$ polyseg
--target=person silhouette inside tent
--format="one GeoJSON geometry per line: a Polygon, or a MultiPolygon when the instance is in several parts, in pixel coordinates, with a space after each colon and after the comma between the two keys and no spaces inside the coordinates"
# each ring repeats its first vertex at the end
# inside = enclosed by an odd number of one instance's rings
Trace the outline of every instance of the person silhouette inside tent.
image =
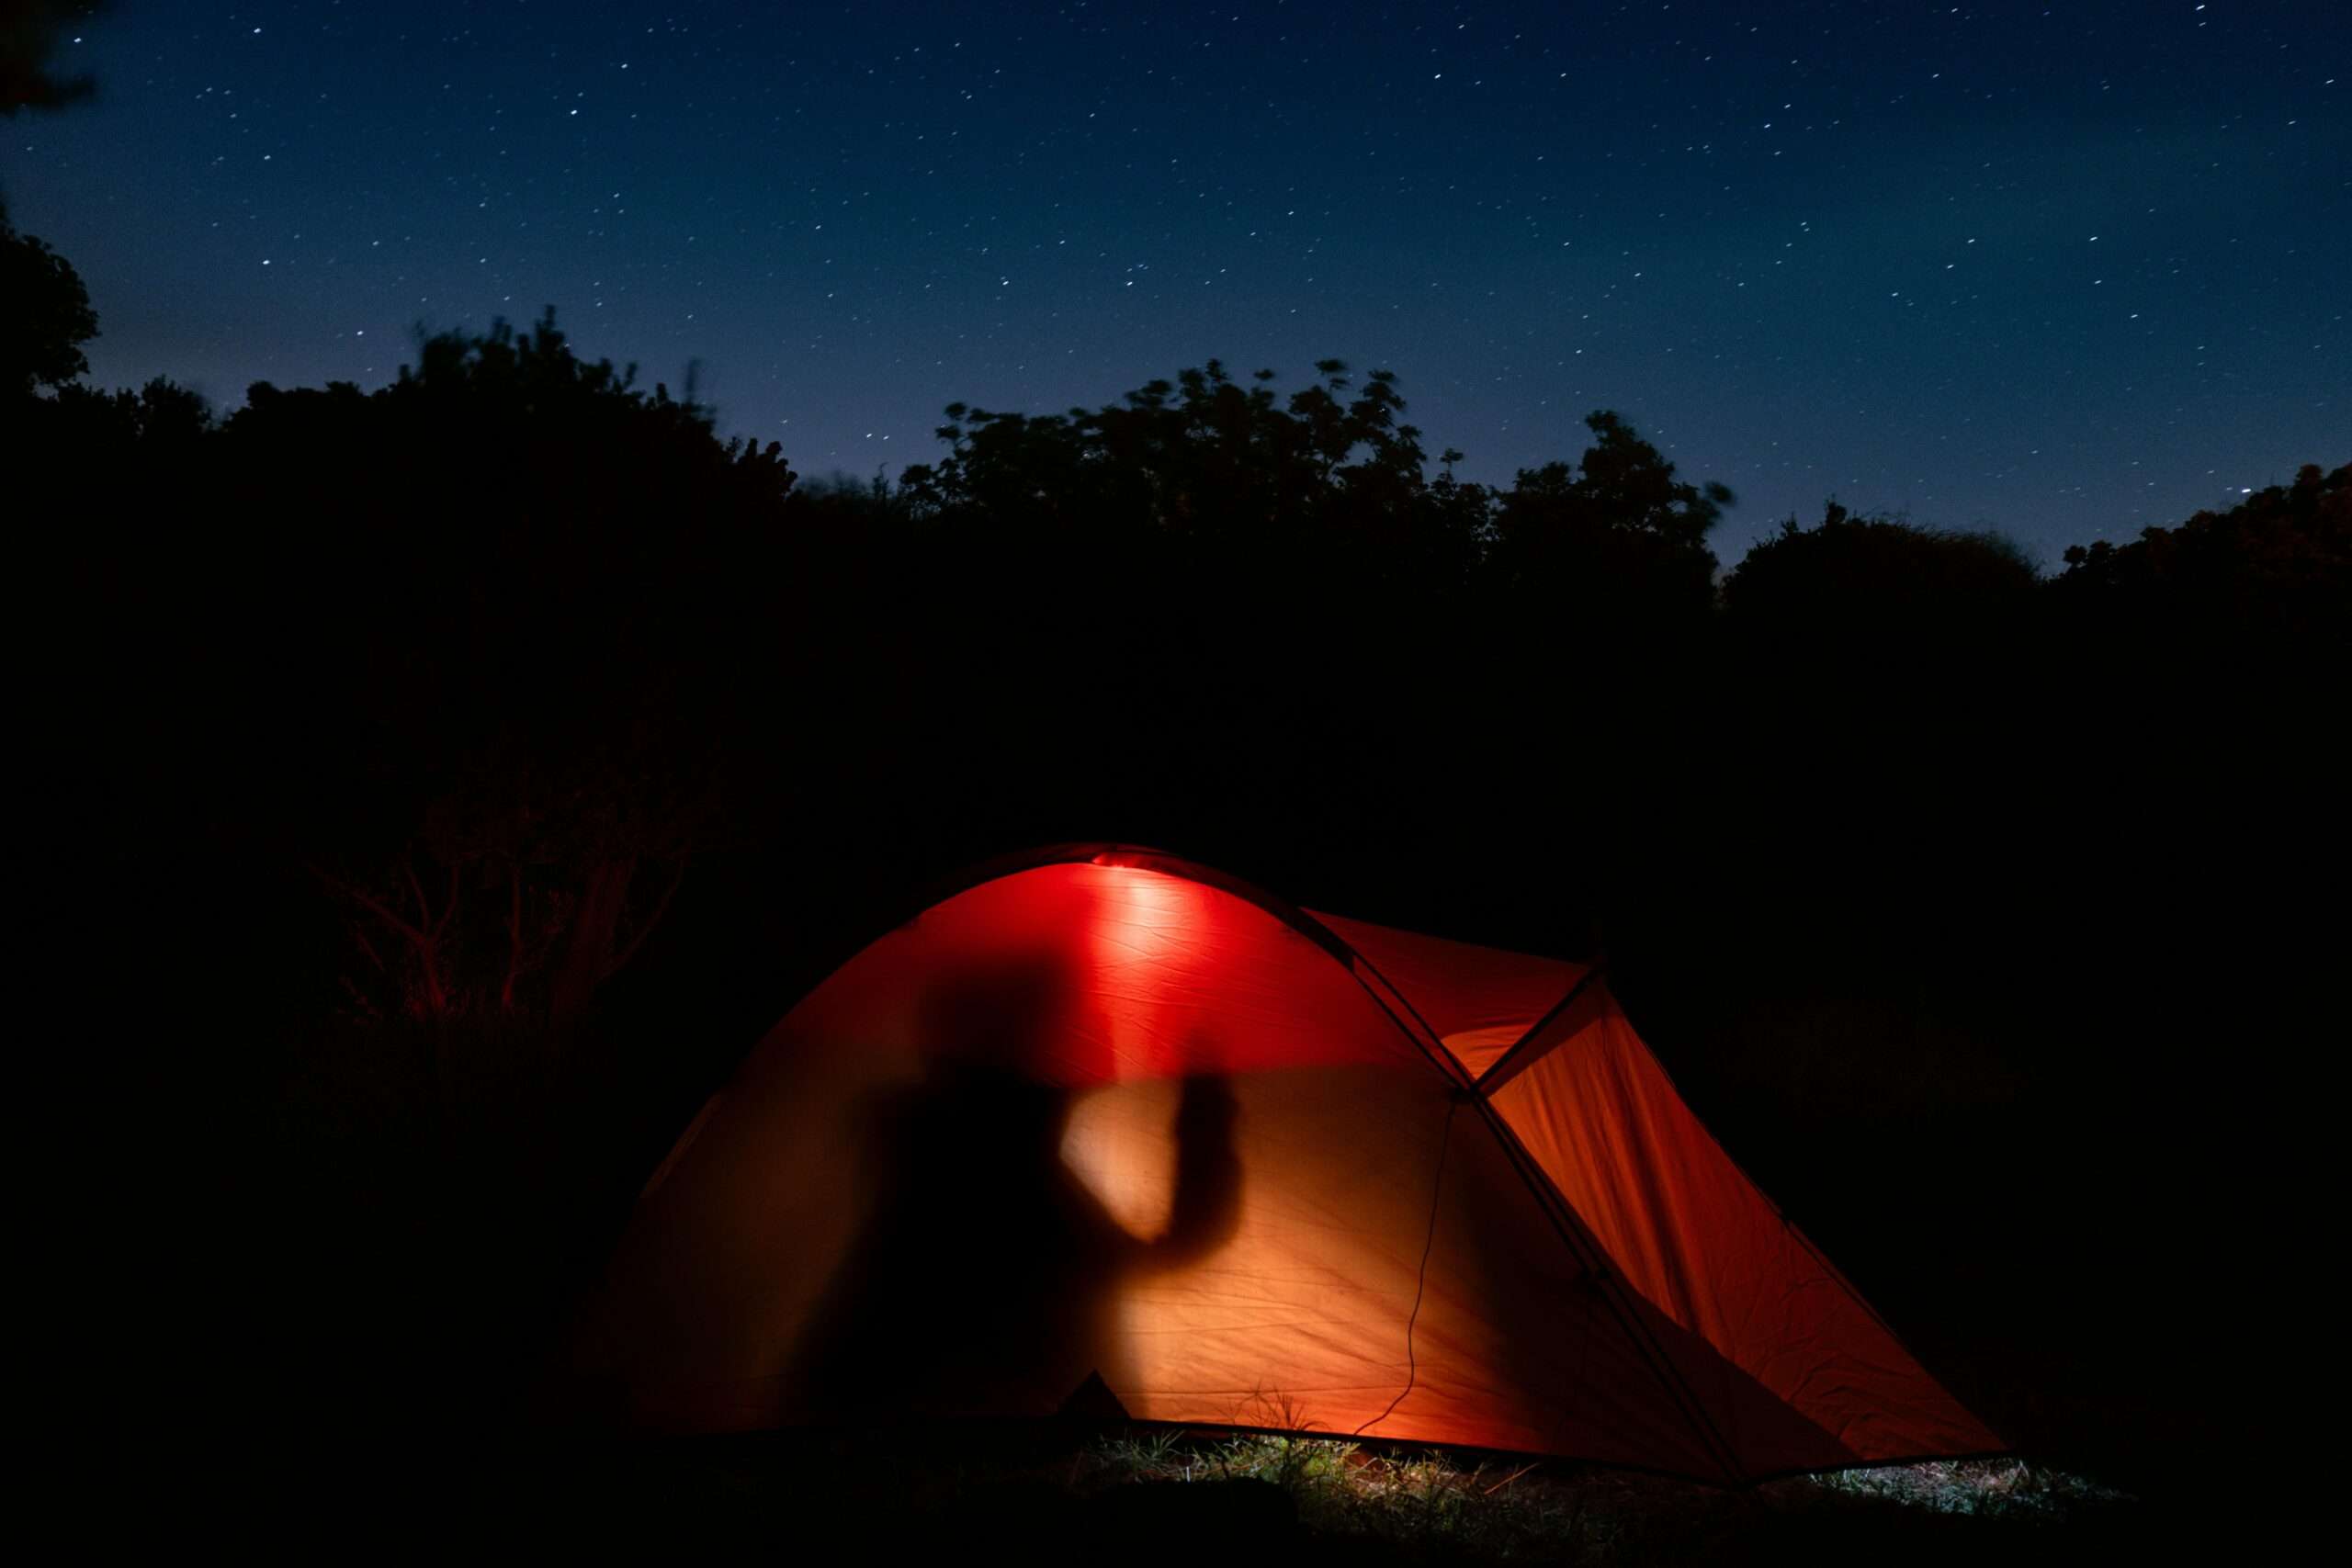
{"type": "MultiPolygon", "coordinates": [[[[1139,1275],[1185,1266],[1215,1251],[1238,1228],[1242,1179],[1233,1136],[1237,1103],[1223,1075],[1184,1076],[1173,1120],[1173,1177],[1167,1224],[1157,1237],[1140,1238],[1121,1224],[1063,1159],[1063,1145],[1076,1096],[1051,1069],[1066,1022],[1060,971],[1043,963],[943,985],[926,1000],[930,1066],[923,1078],[876,1105],[865,1133],[870,1211],[800,1348],[799,1401],[819,1419],[1045,1415],[1068,1407],[1091,1415],[1112,1413],[1091,1374],[1115,1398],[1125,1376],[1115,1311],[1120,1289],[1139,1275]]],[[[1186,1058],[1205,1059],[1196,1039],[1186,1058]]]]}

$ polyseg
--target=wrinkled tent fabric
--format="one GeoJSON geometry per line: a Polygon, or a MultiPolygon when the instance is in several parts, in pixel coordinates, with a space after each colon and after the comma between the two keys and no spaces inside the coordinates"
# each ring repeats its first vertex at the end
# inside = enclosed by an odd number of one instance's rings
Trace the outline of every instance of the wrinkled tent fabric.
{"type": "Polygon", "coordinates": [[[1681,1101],[1595,971],[1290,908],[1215,873],[1141,851],[1059,851],[953,894],[863,951],[791,1011],[697,1118],[642,1195],[582,1352],[634,1424],[711,1431],[823,1421],[1050,1415],[1095,1381],[1135,1419],[1371,1436],[1588,1459],[1736,1483],[1802,1470],[1998,1451],[2000,1441],[1935,1382],[1849,1286],[1737,1168],[1681,1101]]]}

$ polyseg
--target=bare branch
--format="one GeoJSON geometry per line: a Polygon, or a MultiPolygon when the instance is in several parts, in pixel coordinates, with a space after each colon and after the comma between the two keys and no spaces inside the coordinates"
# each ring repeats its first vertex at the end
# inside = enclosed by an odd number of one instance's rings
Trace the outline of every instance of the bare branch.
{"type": "Polygon", "coordinates": [[[416,902],[419,913],[420,943],[429,942],[431,931],[435,930],[429,901],[424,892],[414,867],[413,857],[413,841],[403,849],[402,864],[408,884],[416,902]]]}
{"type": "Polygon", "coordinates": [[[502,1011],[510,1012],[514,1010],[515,989],[522,971],[524,941],[522,928],[522,881],[519,864],[510,863],[510,906],[507,921],[509,939],[509,959],[501,989],[500,1003],[502,1011]]]}
{"type": "Polygon", "coordinates": [[[616,974],[628,963],[650,932],[662,920],[685,873],[686,863],[682,858],[667,885],[663,889],[651,910],[622,950],[606,967],[605,975],[607,978],[616,974]]]}
{"type": "Polygon", "coordinates": [[[346,976],[340,978],[340,983],[352,1000],[360,1016],[371,1021],[380,1022],[383,1019],[382,1010],[346,976]]]}
{"type": "Polygon", "coordinates": [[[411,924],[356,885],[334,878],[312,862],[308,867],[329,890],[361,906],[421,948],[430,942],[427,933],[418,927],[411,924]]]}

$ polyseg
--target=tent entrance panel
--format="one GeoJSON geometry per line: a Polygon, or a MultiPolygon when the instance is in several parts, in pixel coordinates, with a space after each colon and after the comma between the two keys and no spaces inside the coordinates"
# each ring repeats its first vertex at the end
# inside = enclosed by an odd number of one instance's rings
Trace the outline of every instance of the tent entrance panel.
{"type": "Polygon", "coordinates": [[[1738,1469],[1750,1476],[1818,1466],[1997,1450],[2001,1443],[1930,1378],[1847,1282],[1733,1162],[1682,1100],[1602,983],[1576,1010],[1575,1027],[1494,1093],[1491,1103],[1627,1282],[1661,1318],[1689,1337],[1695,1382],[1724,1379],[1716,1359],[1782,1401],[1804,1424],[1728,1424],[1738,1469]],[[1836,1447],[1825,1456],[1815,1438],[1826,1434],[1836,1447]]]}

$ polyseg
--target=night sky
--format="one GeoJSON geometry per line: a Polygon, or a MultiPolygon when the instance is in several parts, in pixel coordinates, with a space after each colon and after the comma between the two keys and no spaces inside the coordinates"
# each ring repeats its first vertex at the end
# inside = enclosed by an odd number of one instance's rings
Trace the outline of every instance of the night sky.
{"type": "Polygon", "coordinates": [[[726,431],[777,440],[805,475],[927,460],[944,402],[1050,412],[1098,402],[1212,356],[1303,386],[1318,356],[1396,370],[1431,453],[1456,445],[1479,479],[1581,450],[1585,412],[1615,407],[1697,479],[1722,479],[1741,496],[1714,541],[1727,565],[1760,530],[1829,496],[1931,525],[2000,527],[2050,565],[2067,543],[2129,535],[2352,454],[2352,12],[2339,0],[1930,5],[1859,0],[1388,7],[1322,3],[807,6],[503,0],[118,1],[60,62],[98,75],[96,103],[0,124],[0,180],[17,222],[74,260],[102,318],[92,378],[114,386],[167,373],[233,408],[250,381],[381,383],[414,351],[414,331],[528,320],[553,302],[581,346],[679,387],[690,360],[726,431]]]}

